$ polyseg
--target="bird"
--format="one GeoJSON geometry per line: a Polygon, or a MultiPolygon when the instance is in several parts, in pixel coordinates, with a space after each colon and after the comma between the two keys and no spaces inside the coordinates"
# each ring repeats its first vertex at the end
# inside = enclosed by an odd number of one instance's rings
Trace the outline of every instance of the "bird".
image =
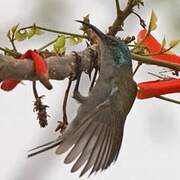
{"type": "Polygon", "coordinates": [[[53,141],[33,149],[38,151],[29,154],[30,157],[50,149],[56,147],[56,154],[59,155],[64,153],[70,150],[65,158],[64,163],[67,164],[74,162],[70,172],[75,172],[82,168],[79,177],[83,176],[87,171],[91,169],[90,175],[99,171],[102,171],[108,168],[111,164],[117,160],[122,143],[125,121],[132,107],[136,97],[137,91],[137,85],[133,79],[132,60],[128,46],[124,41],[112,36],[105,34],[95,26],[89,23],[83,21],[77,20],[81,24],[85,25],[96,35],[100,50],[100,69],[98,78],[94,87],[88,96],[78,101],[81,103],[76,116],[71,122],[63,134],[53,141]]]}

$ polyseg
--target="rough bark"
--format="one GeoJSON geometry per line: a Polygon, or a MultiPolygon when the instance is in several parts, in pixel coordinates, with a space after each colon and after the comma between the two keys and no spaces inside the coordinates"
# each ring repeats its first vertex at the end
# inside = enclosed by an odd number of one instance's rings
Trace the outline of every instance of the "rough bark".
{"type": "MultiPolygon", "coordinates": [[[[37,80],[37,77],[34,71],[34,68],[33,61],[26,59],[21,60],[8,56],[0,54],[0,79],[1,81],[7,79],[28,80],[37,80]]],[[[53,56],[46,59],[44,60],[48,63],[47,64],[49,71],[49,79],[59,80],[63,80],[67,77],[72,76],[76,74],[76,65],[77,67],[76,59],[77,61],[76,56],[72,53],[61,57],[57,56],[53,56]]],[[[82,51],[77,53],[81,58],[80,67],[79,65],[80,71],[87,72],[92,68],[92,61],[96,61],[98,56],[94,56],[96,55],[98,51],[98,47],[96,46],[91,46],[93,47],[89,47],[82,51]]],[[[132,58],[135,60],[143,63],[165,67],[175,70],[180,71],[180,64],[171,63],[163,61],[157,60],[159,61],[147,57],[134,54],[132,54],[132,58]]]]}
{"type": "MultiPolygon", "coordinates": [[[[13,58],[14,57],[7,56],[0,54],[0,79],[3,80],[7,79],[28,80],[37,80],[37,77],[35,71],[34,73],[34,68],[33,61],[26,59],[21,60],[13,58]]],[[[47,64],[49,71],[49,79],[62,80],[70,76],[74,76],[76,72],[76,68],[77,64],[76,61],[76,57],[74,53],[72,53],[61,57],[59,56],[53,56],[46,59],[45,60],[47,64]]],[[[92,59],[93,57],[94,59],[97,48],[94,46],[90,47],[92,48],[87,48],[83,51],[77,53],[81,58],[80,66],[78,67],[81,71],[88,72],[92,65],[92,59]]]]}

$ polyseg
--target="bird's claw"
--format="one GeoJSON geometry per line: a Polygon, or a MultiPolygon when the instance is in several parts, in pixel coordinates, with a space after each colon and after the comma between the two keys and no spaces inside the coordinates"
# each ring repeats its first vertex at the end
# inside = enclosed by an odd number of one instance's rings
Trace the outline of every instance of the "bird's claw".
{"type": "Polygon", "coordinates": [[[69,124],[63,121],[58,121],[58,125],[55,130],[56,132],[59,131],[60,131],[61,134],[63,134],[68,125],[69,124]]]}
{"type": "Polygon", "coordinates": [[[76,59],[76,62],[75,73],[76,74],[72,75],[71,79],[73,80],[77,79],[82,72],[81,67],[81,56],[75,51],[72,52],[76,59]]]}

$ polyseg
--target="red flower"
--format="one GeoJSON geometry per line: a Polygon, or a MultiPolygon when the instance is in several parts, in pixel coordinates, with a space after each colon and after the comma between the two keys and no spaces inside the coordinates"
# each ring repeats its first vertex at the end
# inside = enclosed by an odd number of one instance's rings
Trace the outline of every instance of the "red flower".
{"type": "MultiPolygon", "coordinates": [[[[159,96],[164,94],[180,92],[180,79],[171,79],[167,80],[159,80],[144,82],[138,84],[138,86],[139,90],[137,94],[137,98],[142,99],[144,99],[159,96]]],[[[152,35],[148,35],[144,41],[143,40],[142,45],[145,45],[148,49],[150,53],[158,53],[166,49],[162,49],[161,45],[152,35]]],[[[157,55],[153,55],[153,59],[156,60],[161,60],[180,64],[180,56],[173,54],[161,54],[157,55]]],[[[138,40],[140,40],[141,41],[145,36],[147,32],[147,30],[143,29],[145,30],[141,30],[138,35],[138,40]]]]}
{"type": "Polygon", "coordinates": [[[137,98],[142,99],[144,99],[159,96],[164,94],[180,92],[180,79],[171,79],[167,80],[159,80],[144,82],[139,83],[138,86],[139,90],[137,94],[137,98]]]}
{"type": "MultiPolygon", "coordinates": [[[[39,55],[37,51],[27,50],[29,51],[27,51],[23,54],[21,55],[20,59],[22,60],[26,58],[30,58],[34,61],[35,71],[38,76],[39,80],[49,89],[52,89],[52,85],[50,83],[48,79],[48,69],[46,64],[43,58],[39,55]]],[[[1,89],[6,90],[4,91],[9,91],[13,89],[17,86],[18,83],[20,83],[20,80],[4,80],[1,85],[1,89]]]]}
{"type": "Polygon", "coordinates": [[[1,89],[5,91],[9,91],[13,89],[17,86],[18,83],[19,85],[20,81],[18,80],[4,80],[1,85],[1,89]]]}
{"type": "MultiPolygon", "coordinates": [[[[151,35],[147,35],[149,36],[145,38],[147,39],[145,39],[142,44],[145,45],[148,49],[150,53],[158,53],[166,49],[162,49],[161,47],[161,44],[150,34],[151,35]]],[[[180,56],[173,54],[158,54],[160,55],[155,55],[154,54],[153,59],[167,61],[169,62],[176,63],[180,64],[180,56]]],[[[141,42],[142,38],[143,40],[145,36],[147,32],[147,31],[146,29],[142,30],[138,33],[138,40],[140,40],[141,42]]]]}

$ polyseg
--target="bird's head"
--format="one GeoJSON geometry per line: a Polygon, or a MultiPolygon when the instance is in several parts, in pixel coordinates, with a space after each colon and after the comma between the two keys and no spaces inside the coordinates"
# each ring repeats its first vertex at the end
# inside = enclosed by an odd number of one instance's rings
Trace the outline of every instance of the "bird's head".
{"type": "Polygon", "coordinates": [[[119,44],[119,47],[122,43],[122,41],[112,36],[107,35],[105,34],[95,26],[91,24],[80,20],[76,20],[76,22],[78,22],[89,27],[89,29],[91,29],[94,34],[95,32],[95,34],[99,40],[106,44],[114,46],[118,46],[119,44]]]}
{"type": "Polygon", "coordinates": [[[76,21],[78,22],[89,27],[97,37],[97,41],[98,41],[100,45],[103,45],[103,47],[108,49],[109,50],[110,50],[114,57],[115,62],[118,64],[124,64],[131,65],[131,58],[130,53],[128,47],[124,42],[125,41],[120,40],[115,37],[104,34],[103,32],[93,25],[83,21],[77,20],[76,21]]]}

